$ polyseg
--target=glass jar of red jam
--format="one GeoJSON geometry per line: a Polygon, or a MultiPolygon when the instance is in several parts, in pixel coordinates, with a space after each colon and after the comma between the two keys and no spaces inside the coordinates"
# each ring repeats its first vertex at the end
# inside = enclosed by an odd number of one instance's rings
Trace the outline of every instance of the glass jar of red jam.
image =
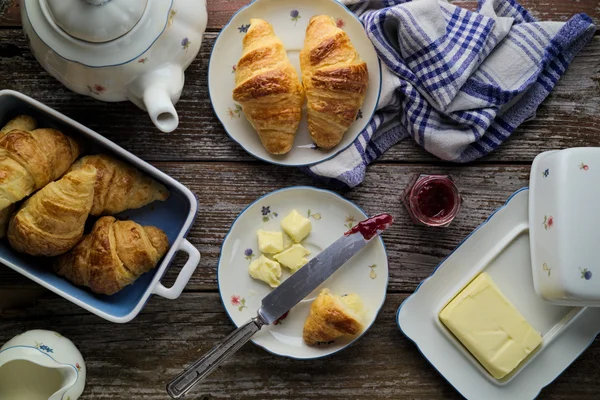
{"type": "Polygon", "coordinates": [[[438,227],[444,227],[449,225],[458,213],[461,205],[461,198],[458,189],[450,177],[446,175],[417,175],[411,181],[403,193],[402,199],[414,222],[429,226],[438,227]]]}

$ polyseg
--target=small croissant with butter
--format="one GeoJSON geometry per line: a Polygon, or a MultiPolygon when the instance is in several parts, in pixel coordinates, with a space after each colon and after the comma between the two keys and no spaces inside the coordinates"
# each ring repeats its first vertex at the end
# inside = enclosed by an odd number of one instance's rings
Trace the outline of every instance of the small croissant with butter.
{"type": "Polygon", "coordinates": [[[350,294],[342,296],[336,296],[331,293],[329,289],[323,289],[318,296],[313,302],[310,309],[309,315],[304,325],[303,336],[304,341],[309,345],[315,345],[329,342],[345,335],[355,335],[363,330],[362,320],[364,311],[361,299],[355,294],[350,294]]]}

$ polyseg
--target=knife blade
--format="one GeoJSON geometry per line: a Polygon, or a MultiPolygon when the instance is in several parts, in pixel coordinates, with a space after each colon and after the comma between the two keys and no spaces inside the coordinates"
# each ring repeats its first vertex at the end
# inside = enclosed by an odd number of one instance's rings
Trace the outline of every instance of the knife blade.
{"type": "Polygon", "coordinates": [[[374,238],[391,225],[393,218],[388,214],[380,214],[359,223],[312,259],[264,298],[255,318],[241,326],[201,358],[187,368],[167,385],[167,392],[172,398],[177,399],[183,396],[199,382],[208,375],[223,361],[242,347],[257,332],[264,326],[274,322],[302,300],[370,242],[374,238]]]}

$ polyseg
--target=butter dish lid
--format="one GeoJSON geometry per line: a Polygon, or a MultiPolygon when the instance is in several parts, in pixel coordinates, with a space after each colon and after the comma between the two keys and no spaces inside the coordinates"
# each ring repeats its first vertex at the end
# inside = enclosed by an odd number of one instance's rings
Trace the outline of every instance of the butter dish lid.
{"type": "Polygon", "coordinates": [[[551,302],[562,305],[585,306],[600,306],[600,267],[598,251],[600,242],[600,148],[576,148],[542,153],[535,158],[531,169],[530,182],[529,215],[531,255],[535,290],[538,295],[551,302]]]}

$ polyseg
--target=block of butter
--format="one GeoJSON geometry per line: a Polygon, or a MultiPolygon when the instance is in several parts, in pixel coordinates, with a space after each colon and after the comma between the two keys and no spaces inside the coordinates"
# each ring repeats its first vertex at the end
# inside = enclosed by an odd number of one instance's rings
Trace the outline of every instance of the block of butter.
{"type": "Polygon", "coordinates": [[[282,232],[276,232],[266,231],[261,229],[257,231],[258,243],[259,250],[264,253],[271,254],[279,253],[284,250],[284,241],[282,232]]]}
{"type": "Polygon", "coordinates": [[[312,228],[311,221],[307,218],[301,215],[294,209],[291,213],[282,220],[281,225],[282,229],[291,237],[294,242],[298,243],[302,241],[310,232],[312,228]]]}
{"type": "Polygon", "coordinates": [[[524,318],[502,293],[487,273],[483,273],[478,276],[451,301],[445,307],[439,315],[440,320],[487,370],[495,379],[501,379],[511,372],[535,349],[542,343],[542,336],[524,318]]]}

